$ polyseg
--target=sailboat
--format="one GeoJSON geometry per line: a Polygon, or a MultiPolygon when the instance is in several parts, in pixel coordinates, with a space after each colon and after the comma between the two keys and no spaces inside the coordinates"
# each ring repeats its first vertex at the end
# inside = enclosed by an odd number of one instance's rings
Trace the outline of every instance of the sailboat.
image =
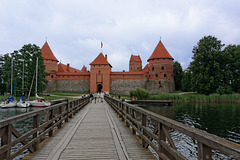
{"type": "Polygon", "coordinates": [[[30,101],[30,105],[36,107],[46,107],[51,105],[51,102],[50,101],[46,102],[43,97],[39,97],[37,94],[37,82],[38,68],[38,58],[37,56],[36,69],[36,79],[35,94],[35,100],[34,101],[30,101]]]}
{"type": "Polygon", "coordinates": [[[24,100],[24,60],[23,63],[23,69],[22,84],[22,97],[18,103],[17,104],[18,107],[22,107],[25,108],[30,106],[30,102],[24,100]]]}
{"type": "MultiPolygon", "coordinates": [[[[13,64],[13,60],[12,58],[11,69],[11,93],[10,97],[7,97],[7,100],[3,101],[0,105],[1,108],[6,108],[15,107],[17,104],[17,102],[12,96],[13,80],[14,72],[13,64]]],[[[14,84],[14,88],[15,90],[15,86],[14,84]]]]}

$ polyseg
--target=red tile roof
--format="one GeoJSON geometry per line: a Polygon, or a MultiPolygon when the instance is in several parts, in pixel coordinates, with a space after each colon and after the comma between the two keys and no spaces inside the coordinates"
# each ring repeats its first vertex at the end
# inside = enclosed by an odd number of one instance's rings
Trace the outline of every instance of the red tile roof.
{"type": "Polygon", "coordinates": [[[134,55],[133,56],[132,54],[130,59],[132,59],[136,62],[142,62],[142,61],[139,55],[138,56],[134,55]]]}
{"type": "Polygon", "coordinates": [[[64,64],[60,63],[58,65],[58,72],[61,73],[59,72],[70,73],[76,73],[83,72],[79,70],[69,66],[69,72],[67,69],[68,66],[64,64]]]}
{"type": "Polygon", "coordinates": [[[148,61],[154,59],[162,58],[166,58],[173,59],[173,58],[169,53],[161,41],[159,41],[159,42],[152,54],[148,60],[148,61]]]}
{"type": "Polygon", "coordinates": [[[84,65],[81,70],[83,72],[87,72],[87,68],[84,66],[86,65],[84,65]]]}
{"type": "Polygon", "coordinates": [[[55,57],[47,42],[45,42],[45,43],[41,49],[42,55],[45,60],[53,60],[58,62],[57,58],[55,57]]]}
{"type": "Polygon", "coordinates": [[[100,64],[110,65],[112,67],[111,65],[103,55],[101,52],[95,59],[94,61],[89,64],[92,65],[102,65],[100,64]]]}

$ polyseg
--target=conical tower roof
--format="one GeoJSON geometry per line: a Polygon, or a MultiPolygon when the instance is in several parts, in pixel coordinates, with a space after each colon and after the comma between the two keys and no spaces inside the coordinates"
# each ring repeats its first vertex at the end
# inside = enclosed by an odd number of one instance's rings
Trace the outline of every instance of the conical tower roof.
{"type": "Polygon", "coordinates": [[[101,52],[95,59],[94,61],[89,64],[92,65],[105,65],[103,64],[107,65],[110,65],[112,67],[111,65],[107,60],[101,52]]]}
{"type": "Polygon", "coordinates": [[[58,62],[57,58],[55,57],[47,42],[45,42],[45,43],[41,49],[42,55],[45,60],[53,60],[58,62]]]}
{"type": "Polygon", "coordinates": [[[173,58],[169,53],[161,41],[159,41],[159,42],[152,54],[148,60],[148,61],[154,59],[164,58],[173,59],[173,58]]]}

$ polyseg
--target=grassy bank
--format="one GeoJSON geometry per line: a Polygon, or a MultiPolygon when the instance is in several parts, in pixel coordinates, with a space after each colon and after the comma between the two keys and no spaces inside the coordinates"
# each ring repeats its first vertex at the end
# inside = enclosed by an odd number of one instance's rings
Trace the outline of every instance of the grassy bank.
{"type": "Polygon", "coordinates": [[[176,93],[161,93],[163,94],[154,95],[150,95],[149,99],[152,100],[173,100],[179,102],[183,101],[184,102],[188,101],[195,102],[207,102],[228,103],[240,103],[240,94],[223,94],[225,95],[214,94],[206,95],[193,93],[189,94],[181,94],[183,95],[176,93]]]}

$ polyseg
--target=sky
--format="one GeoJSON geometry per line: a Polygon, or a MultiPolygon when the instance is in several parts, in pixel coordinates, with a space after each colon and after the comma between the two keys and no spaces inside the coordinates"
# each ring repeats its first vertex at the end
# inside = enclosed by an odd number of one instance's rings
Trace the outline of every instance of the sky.
{"type": "Polygon", "coordinates": [[[23,45],[31,43],[37,45],[41,48],[46,41],[47,41],[55,56],[58,60],[65,64],[70,63],[70,66],[80,70],[85,65],[90,71],[90,63],[97,57],[100,52],[107,55],[109,63],[113,66],[112,71],[116,71],[129,70],[129,61],[132,54],[141,56],[143,67],[147,64],[147,60],[151,55],[160,39],[174,59],[180,63],[185,70],[192,60],[193,55],[192,51],[193,47],[197,45],[198,41],[205,36],[212,35],[219,39],[226,45],[233,44],[240,45],[240,0],[234,0],[151,0],[0,0],[0,53],[1,55],[21,49],[23,45]],[[101,50],[101,41],[104,47],[101,50]]]}

